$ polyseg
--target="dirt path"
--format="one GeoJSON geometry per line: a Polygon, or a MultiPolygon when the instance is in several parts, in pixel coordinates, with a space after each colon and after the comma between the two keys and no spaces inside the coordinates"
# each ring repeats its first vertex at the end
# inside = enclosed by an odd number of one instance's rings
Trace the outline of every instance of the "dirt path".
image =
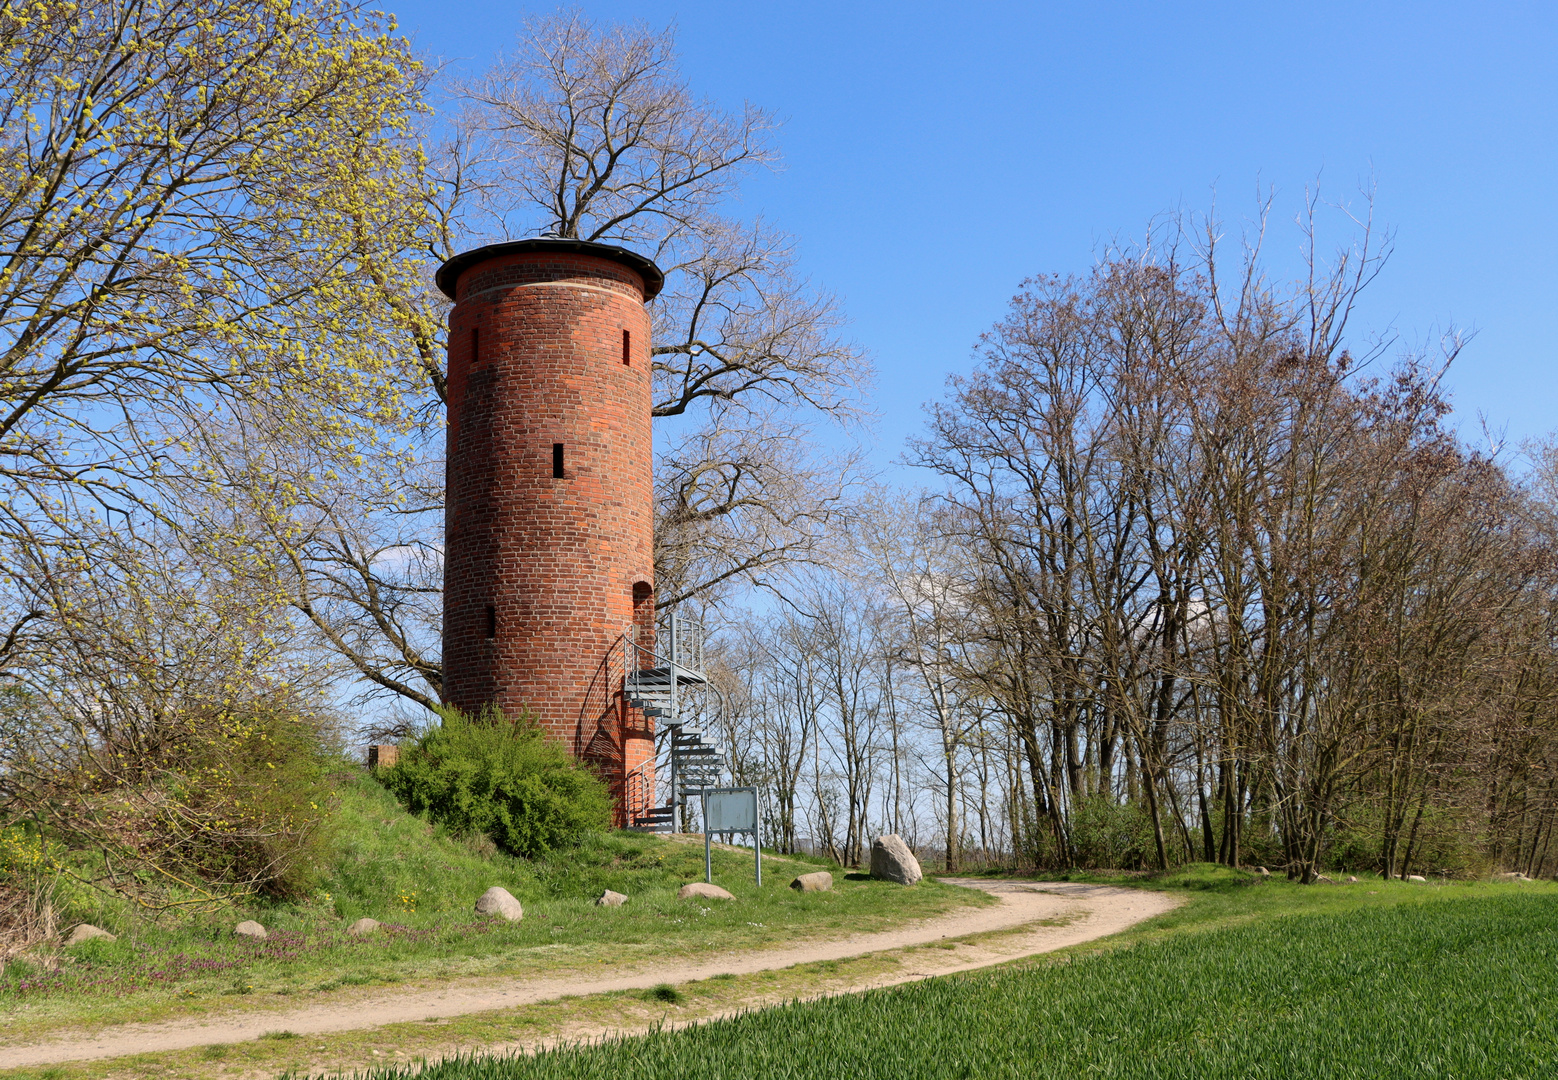
{"type": "Polygon", "coordinates": [[[320,1003],[291,1011],[116,1026],[93,1035],[0,1048],[0,1068],[48,1065],[248,1041],[279,1029],[305,1036],[491,1011],[572,995],[579,996],[705,979],[719,974],[744,974],[897,949],[971,935],[1029,928],[997,943],[922,958],[911,970],[853,988],[862,989],[972,969],[1021,956],[1051,951],[1116,933],[1175,906],[1178,901],[1162,894],[1091,885],[942,878],[949,883],[981,889],[999,897],[1000,905],[950,914],[897,930],[802,944],[786,949],[710,954],[706,959],[599,978],[586,977],[489,980],[435,989],[381,991],[353,1001],[320,1003]]]}

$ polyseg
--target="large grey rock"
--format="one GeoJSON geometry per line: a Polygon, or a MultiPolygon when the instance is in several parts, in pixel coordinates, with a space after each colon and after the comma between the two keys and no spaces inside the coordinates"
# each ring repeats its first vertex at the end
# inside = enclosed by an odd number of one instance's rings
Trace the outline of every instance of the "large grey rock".
{"type": "Polygon", "coordinates": [[[499,916],[509,921],[520,921],[523,916],[523,909],[519,901],[503,887],[494,886],[485,891],[475,904],[475,910],[478,914],[499,916]]]}
{"type": "Polygon", "coordinates": [[[830,872],[820,871],[797,876],[790,884],[790,888],[803,892],[831,891],[833,884],[833,878],[830,872]]]}
{"type": "Polygon", "coordinates": [[[601,906],[620,906],[627,902],[629,898],[625,895],[608,889],[595,901],[596,905],[601,906]]]}
{"type": "Polygon", "coordinates": [[[701,882],[696,882],[682,886],[677,893],[677,899],[700,898],[729,900],[734,899],[732,894],[720,887],[712,884],[701,882]]]}
{"type": "Polygon", "coordinates": [[[246,920],[237,924],[234,931],[236,935],[251,938],[263,940],[267,938],[268,934],[264,926],[258,922],[251,920],[246,920]]]}
{"type": "Polygon", "coordinates": [[[111,942],[116,940],[116,936],[109,932],[91,924],[82,923],[76,926],[63,942],[63,946],[67,948],[78,945],[90,940],[100,939],[111,942]]]}
{"type": "Polygon", "coordinates": [[[349,935],[355,937],[367,936],[378,930],[381,926],[380,922],[368,917],[364,917],[354,922],[345,932],[349,935]]]}
{"type": "Polygon", "coordinates": [[[872,877],[896,882],[905,885],[913,885],[923,878],[923,873],[917,860],[907,844],[897,834],[888,834],[877,838],[872,844],[870,860],[870,872],[872,877]]]}

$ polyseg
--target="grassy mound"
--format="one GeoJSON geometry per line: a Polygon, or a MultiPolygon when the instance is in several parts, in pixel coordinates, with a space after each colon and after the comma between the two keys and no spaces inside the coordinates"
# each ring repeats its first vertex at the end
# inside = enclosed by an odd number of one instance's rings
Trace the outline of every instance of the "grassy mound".
{"type": "MultiPolygon", "coordinates": [[[[1287,917],[1167,938],[1047,966],[928,981],[894,989],[782,1007],[681,1031],[543,1052],[532,1058],[468,1058],[421,1070],[421,1080],[593,1077],[723,1077],[738,1063],[742,1075],[876,1078],[1031,1077],[1371,1077],[1387,1073],[1464,1077],[1549,1076],[1558,1060],[1558,897],[1547,893],[1460,898],[1287,917]]],[[[396,1080],[405,1070],[372,1072],[374,1080],[396,1080]]]]}
{"type": "Polygon", "coordinates": [[[969,904],[992,902],[982,894],[929,882],[910,888],[838,875],[834,892],[800,894],[786,887],[793,876],[826,865],[814,860],[766,856],[764,886],[754,885],[751,854],[722,849],[715,854],[715,881],[736,895],[735,901],[698,903],[675,898],[679,885],[704,878],[702,839],[622,833],[590,834],[576,848],[531,861],[507,855],[479,840],[464,840],[403,811],[389,793],[360,772],[341,777],[333,829],[333,853],[318,891],[301,902],[264,901],[211,916],[149,921],[112,904],[74,913],[119,935],[119,941],[88,943],[53,957],[55,963],[11,963],[0,974],[0,1012],[13,1036],[82,1022],[156,1018],[225,1005],[237,1007],[247,995],[306,995],[357,985],[483,975],[601,972],[616,964],[648,963],[735,949],[776,946],[809,936],[879,930],[969,904]],[[526,917],[518,924],[476,917],[474,900],[492,885],[501,885],[522,901],[526,917]],[[235,938],[231,928],[244,917],[258,919],[271,933],[265,941],[235,938]],[[364,915],[385,924],[370,937],[350,938],[345,928],[364,915]],[[597,908],[592,902],[607,887],[632,898],[621,908],[597,908]]]}

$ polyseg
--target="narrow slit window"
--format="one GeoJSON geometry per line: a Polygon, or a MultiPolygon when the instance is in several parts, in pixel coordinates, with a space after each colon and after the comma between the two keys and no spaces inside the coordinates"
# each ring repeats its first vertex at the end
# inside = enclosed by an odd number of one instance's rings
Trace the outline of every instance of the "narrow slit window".
{"type": "Polygon", "coordinates": [[[479,328],[472,327],[470,337],[470,361],[473,365],[478,362],[480,358],[479,345],[479,328]]]}
{"type": "Polygon", "coordinates": [[[497,622],[496,609],[494,605],[488,604],[485,608],[485,635],[486,639],[491,640],[496,638],[497,622]]]}
{"type": "Polygon", "coordinates": [[[564,478],[564,443],[553,443],[552,451],[553,478],[559,479],[564,478]]]}
{"type": "Polygon", "coordinates": [[[630,366],[631,358],[631,338],[629,329],[622,329],[622,364],[625,366],[630,366]]]}

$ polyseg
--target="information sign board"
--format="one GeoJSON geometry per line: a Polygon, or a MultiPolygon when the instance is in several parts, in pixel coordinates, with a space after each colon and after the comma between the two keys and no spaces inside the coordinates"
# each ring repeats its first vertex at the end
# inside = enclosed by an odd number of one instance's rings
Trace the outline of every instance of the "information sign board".
{"type": "Polygon", "coordinates": [[[699,790],[704,821],[706,881],[712,882],[712,856],[709,839],[716,833],[747,833],[752,836],[754,851],[756,883],[761,887],[762,873],[759,797],[756,787],[704,788],[699,790]]]}
{"type": "Polygon", "coordinates": [[[724,790],[710,789],[702,796],[705,830],[712,833],[733,832],[753,833],[757,830],[758,810],[757,793],[755,789],[737,790],[724,790]]]}

